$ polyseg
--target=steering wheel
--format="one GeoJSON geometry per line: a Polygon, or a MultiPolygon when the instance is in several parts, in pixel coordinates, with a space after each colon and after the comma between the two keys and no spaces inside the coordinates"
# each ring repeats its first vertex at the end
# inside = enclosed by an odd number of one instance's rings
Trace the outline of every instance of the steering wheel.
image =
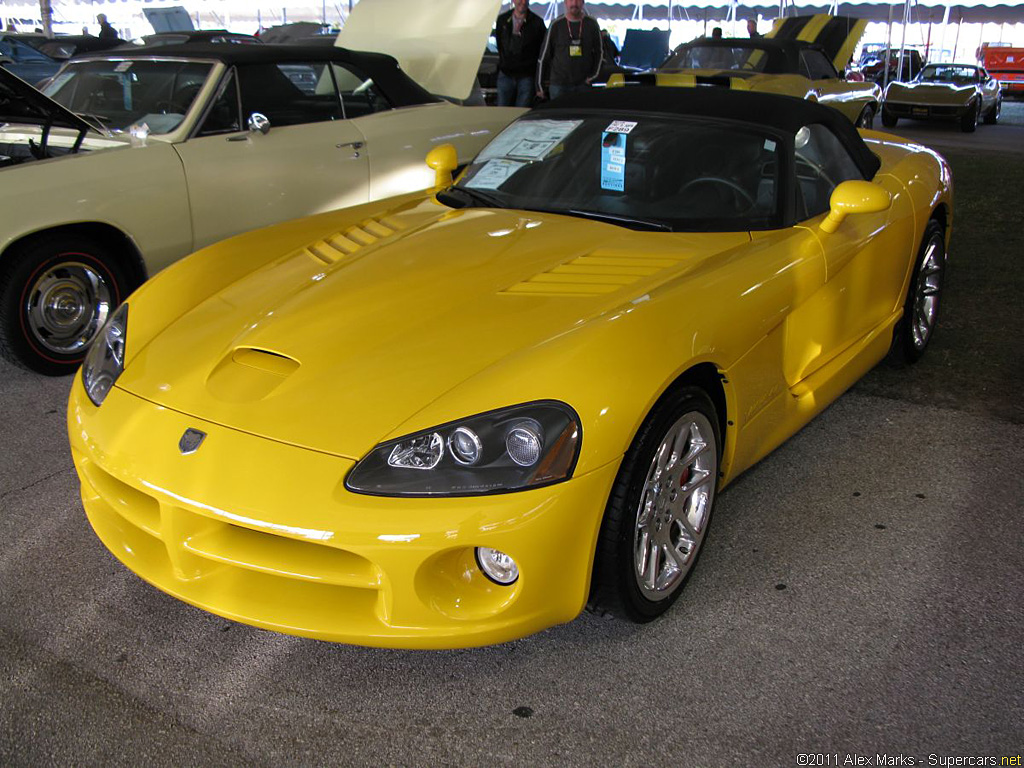
{"type": "Polygon", "coordinates": [[[734,181],[725,178],[714,176],[703,176],[694,179],[686,183],[679,189],[678,194],[682,194],[692,187],[704,184],[718,184],[727,187],[738,195],[741,199],[747,203],[747,209],[754,207],[756,205],[756,201],[750,193],[734,181]]]}
{"type": "Polygon", "coordinates": [[[826,182],[830,187],[834,188],[837,184],[829,175],[821,165],[796,152],[796,165],[802,164],[810,168],[813,172],[816,175],[826,182]]]}

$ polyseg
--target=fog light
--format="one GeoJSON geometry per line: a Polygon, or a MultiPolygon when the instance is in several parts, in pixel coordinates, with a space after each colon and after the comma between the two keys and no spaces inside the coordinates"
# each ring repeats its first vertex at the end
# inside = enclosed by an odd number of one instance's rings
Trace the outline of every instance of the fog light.
{"type": "Polygon", "coordinates": [[[477,547],[475,551],[477,562],[482,572],[493,581],[501,585],[509,585],[515,582],[518,578],[519,573],[517,564],[511,557],[500,551],[486,547],[477,547]]]}

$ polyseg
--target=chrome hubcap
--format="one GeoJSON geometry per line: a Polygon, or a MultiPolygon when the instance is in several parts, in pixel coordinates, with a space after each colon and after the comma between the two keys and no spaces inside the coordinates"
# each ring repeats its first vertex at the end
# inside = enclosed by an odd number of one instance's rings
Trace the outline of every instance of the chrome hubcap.
{"type": "Polygon", "coordinates": [[[53,267],[41,275],[27,293],[25,308],[28,329],[37,342],[50,351],[59,354],[74,354],[87,348],[107,319],[111,311],[111,286],[90,266],[77,262],[66,262],[53,267]]]}
{"type": "Polygon", "coordinates": [[[712,425],[704,415],[696,411],[688,413],[678,420],[666,434],[653,457],[641,495],[637,511],[633,545],[634,574],[640,590],[648,599],[657,601],[669,597],[682,582],[689,571],[704,537],[713,501],[717,471],[717,452],[712,425]]]}
{"type": "Polygon", "coordinates": [[[941,289],[943,265],[943,244],[940,238],[936,237],[929,241],[921,269],[917,277],[914,296],[912,326],[913,343],[918,350],[923,349],[933,331],[936,319],[941,289]]]}

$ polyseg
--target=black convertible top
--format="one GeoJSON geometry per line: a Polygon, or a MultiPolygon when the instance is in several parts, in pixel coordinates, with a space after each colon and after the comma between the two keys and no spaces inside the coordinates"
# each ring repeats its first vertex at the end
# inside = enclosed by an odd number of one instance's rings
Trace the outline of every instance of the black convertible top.
{"type": "Polygon", "coordinates": [[[868,148],[855,127],[844,115],[833,108],[795,97],[714,87],[690,87],[628,85],[621,87],[597,88],[574,93],[535,108],[533,112],[561,109],[582,109],[607,111],[612,119],[623,119],[639,113],[675,114],[688,117],[730,121],[768,128],[773,132],[787,135],[790,143],[798,130],[805,125],[819,123],[828,127],[847,149],[867,180],[872,178],[880,166],[880,161],[868,148]]]}
{"type": "Polygon", "coordinates": [[[402,71],[394,58],[385,54],[356,51],[334,46],[270,45],[236,45],[220,43],[187,43],[174,45],[144,46],[128,50],[122,49],[85,54],[77,57],[75,61],[97,59],[119,59],[172,58],[217,60],[228,66],[254,64],[310,62],[336,62],[347,65],[362,76],[372,78],[393,107],[400,107],[442,101],[428,92],[402,71]]]}

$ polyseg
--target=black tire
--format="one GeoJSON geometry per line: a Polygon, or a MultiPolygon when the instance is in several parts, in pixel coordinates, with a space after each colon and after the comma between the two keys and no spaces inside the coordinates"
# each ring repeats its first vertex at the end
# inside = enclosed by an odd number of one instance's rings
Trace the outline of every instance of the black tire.
{"type": "Polygon", "coordinates": [[[596,552],[588,609],[598,614],[609,614],[628,621],[645,624],[666,612],[679,596],[692,573],[705,541],[714,505],[721,454],[719,424],[714,405],[704,391],[691,385],[670,388],[648,416],[623,460],[606,507],[596,552]],[[692,457],[686,462],[669,463],[656,474],[655,461],[660,456],[674,456],[677,452],[692,457]],[[655,564],[652,577],[641,573],[638,558],[655,564]],[[676,450],[658,451],[674,436],[676,450]],[[663,588],[657,588],[663,570],[657,566],[659,554],[665,571],[663,588]],[[650,546],[659,548],[653,560],[649,559],[650,546]],[[691,486],[689,492],[678,493],[682,485],[691,486]],[[691,528],[684,532],[682,517],[691,528]],[[646,539],[640,528],[647,527],[646,539]],[[647,522],[642,522],[645,509],[647,522]]]}
{"type": "Polygon", "coordinates": [[[991,109],[985,114],[984,119],[985,124],[989,125],[993,125],[997,123],[1001,112],[1002,97],[997,97],[997,98],[991,109]]]}
{"type": "Polygon", "coordinates": [[[969,133],[975,132],[978,124],[980,105],[977,103],[972,103],[965,112],[961,118],[960,125],[962,132],[969,133]]]}
{"type": "Polygon", "coordinates": [[[926,227],[915,263],[904,304],[903,316],[896,327],[888,361],[894,364],[901,365],[916,363],[922,356],[935,332],[946,267],[945,232],[937,220],[931,219],[926,227]]]}
{"type": "Polygon", "coordinates": [[[888,110],[883,107],[881,111],[881,120],[884,127],[891,128],[896,126],[898,122],[898,117],[894,115],[888,110]]]}
{"type": "Polygon", "coordinates": [[[0,273],[0,355],[14,363],[42,374],[58,376],[73,373],[106,320],[129,293],[129,282],[121,265],[107,248],[93,238],[56,234],[44,234],[17,245],[4,255],[4,266],[0,273]]]}
{"type": "Polygon", "coordinates": [[[875,109],[872,104],[868,104],[863,109],[856,123],[856,128],[873,129],[875,116],[875,109]]]}

